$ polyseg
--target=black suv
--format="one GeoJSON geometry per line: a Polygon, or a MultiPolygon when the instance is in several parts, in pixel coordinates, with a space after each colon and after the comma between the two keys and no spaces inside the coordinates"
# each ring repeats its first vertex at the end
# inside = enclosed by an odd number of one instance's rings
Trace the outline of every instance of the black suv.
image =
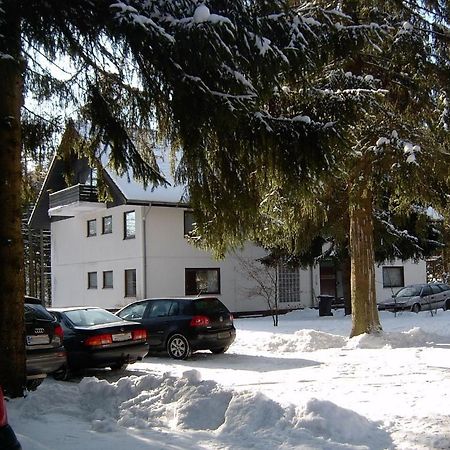
{"type": "Polygon", "coordinates": [[[63,344],[63,332],[62,328],[51,314],[45,309],[40,300],[32,297],[25,297],[24,308],[26,337],[25,335],[26,355],[27,377],[27,387],[34,390],[43,380],[47,374],[56,372],[66,364],[66,354],[63,344]]]}
{"type": "Polygon", "coordinates": [[[148,330],[150,351],[158,351],[165,350],[173,359],[185,359],[190,356],[193,351],[200,350],[209,350],[214,354],[224,353],[235,340],[236,332],[233,322],[233,317],[223,303],[215,297],[203,297],[199,298],[159,298],[142,300],[130,304],[115,313],[120,317],[127,320],[139,322],[148,330]]]}

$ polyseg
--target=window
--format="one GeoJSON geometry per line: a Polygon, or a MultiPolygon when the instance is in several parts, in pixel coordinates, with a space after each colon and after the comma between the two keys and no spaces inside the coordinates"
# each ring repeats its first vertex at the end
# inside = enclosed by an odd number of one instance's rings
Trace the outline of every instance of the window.
{"type": "Polygon", "coordinates": [[[136,232],[136,231],[135,211],[124,212],[124,239],[128,239],[135,238],[136,232]]]}
{"type": "Polygon", "coordinates": [[[185,295],[210,294],[220,294],[220,269],[217,268],[213,269],[197,269],[187,268],[185,271],[185,295]]]}
{"type": "Polygon", "coordinates": [[[383,284],[383,288],[398,287],[404,287],[404,270],[403,266],[397,267],[391,267],[387,266],[382,268],[383,284]]]}
{"type": "Polygon", "coordinates": [[[169,315],[169,313],[172,303],[172,301],[162,300],[156,300],[151,302],[150,307],[148,314],[148,317],[165,317],[169,315]]]}
{"type": "Polygon", "coordinates": [[[129,269],[125,270],[125,297],[136,297],[136,270],[134,269],[129,269]]]}
{"type": "Polygon", "coordinates": [[[278,272],[278,290],[279,302],[281,303],[300,302],[300,277],[298,268],[293,268],[283,263],[280,263],[277,268],[278,272]]]}
{"type": "Polygon", "coordinates": [[[97,289],[97,272],[89,272],[88,275],[88,289],[97,289]]]}
{"type": "Polygon", "coordinates": [[[104,234],[108,234],[112,233],[112,216],[106,216],[102,218],[102,233],[104,234]]]}
{"type": "Polygon", "coordinates": [[[118,316],[126,320],[138,320],[143,318],[146,309],[148,304],[148,302],[140,302],[125,308],[119,313],[118,312],[118,316]]]}
{"type": "Polygon", "coordinates": [[[438,285],[430,285],[432,292],[432,294],[438,294],[442,292],[442,291],[438,285]]]}
{"type": "Polygon", "coordinates": [[[103,288],[113,288],[113,271],[104,271],[103,274],[103,288]]]}
{"type": "Polygon", "coordinates": [[[94,220],[88,220],[87,223],[87,235],[88,237],[92,236],[96,236],[96,219],[92,219],[94,220]]]}
{"type": "Polygon", "coordinates": [[[188,236],[192,234],[193,229],[195,225],[194,217],[192,212],[190,211],[184,211],[184,236],[188,236]]]}

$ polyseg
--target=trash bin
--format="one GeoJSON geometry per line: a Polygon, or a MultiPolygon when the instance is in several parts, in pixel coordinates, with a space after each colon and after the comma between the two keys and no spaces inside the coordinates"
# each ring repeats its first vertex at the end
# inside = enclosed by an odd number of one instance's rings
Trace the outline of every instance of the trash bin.
{"type": "Polygon", "coordinates": [[[331,311],[332,302],[334,298],[333,296],[323,294],[325,295],[318,295],[317,297],[319,301],[319,316],[331,316],[333,315],[331,311]]]}

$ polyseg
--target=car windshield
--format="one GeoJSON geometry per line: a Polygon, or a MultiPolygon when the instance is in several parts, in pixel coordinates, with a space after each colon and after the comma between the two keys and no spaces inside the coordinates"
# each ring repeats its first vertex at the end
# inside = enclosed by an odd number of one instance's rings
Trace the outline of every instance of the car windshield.
{"type": "Polygon", "coordinates": [[[55,320],[51,314],[41,305],[37,304],[29,304],[25,303],[24,307],[25,313],[25,321],[29,323],[35,320],[43,320],[52,322],[55,320]]]}
{"type": "Polygon", "coordinates": [[[221,301],[215,298],[209,298],[205,299],[200,299],[195,301],[195,307],[197,314],[203,314],[207,315],[208,314],[227,313],[228,311],[221,301]]]}
{"type": "Polygon", "coordinates": [[[401,297],[406,297],[419,296],[421,291],[421,286],[409,286],[400,290],[395,296],[396,298],[401,297]]]}
{"type": "Polygon", "coordinates": [[[76,326],[82,326],[84,327],[117,322],[123,320],[108,311],[101,309],[91,308],[89,309],[79,309],[65,312],[66,317],[76,326]]]}

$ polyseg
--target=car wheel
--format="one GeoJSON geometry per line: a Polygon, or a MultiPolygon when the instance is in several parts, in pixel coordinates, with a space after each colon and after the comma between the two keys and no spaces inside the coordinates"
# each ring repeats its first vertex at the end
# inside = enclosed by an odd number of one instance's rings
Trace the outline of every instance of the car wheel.
{"type": "Polygon", "coordinates": [[[419,313],[421,309],[421,308],[420,304],[416,303],[412,306],[411,311],[415,313],[419,313]]]}
{"type": "Polygon", "coordinates": [[[111,370],[117,371],[124,370],[127,366],[129,364],[125,363],[115,363],[110,365],[111,370]]]}
{"type": "Polygon", "coordinates": [[[64,366],[59,370],[53,373],[53,378],[56,380],[63,381],[67,381],[71,378],[72,374],[68,366],[64,366]]]}
{"type": "Polygon", "coordinates": [[[222,348],[218,348],[210,349],[210,351],[214,354],[220,354],[225,353],[228,349],[230,347],[220,347],[222,348]]]}
{"type": "Polygon", "coordinates": [[[191,350],[190,345],[188,341],[183,335],[179,334],[174,334],[168,339],[166,348],[168,355],[174,359],[181,360],[188,358],[191,354],[191,350]]]}
{"type": "Polygon", "coordinates": [[[447,299],[444,304],[443,309],[445,311],[450,310],[450,299],[447,299]]]}

